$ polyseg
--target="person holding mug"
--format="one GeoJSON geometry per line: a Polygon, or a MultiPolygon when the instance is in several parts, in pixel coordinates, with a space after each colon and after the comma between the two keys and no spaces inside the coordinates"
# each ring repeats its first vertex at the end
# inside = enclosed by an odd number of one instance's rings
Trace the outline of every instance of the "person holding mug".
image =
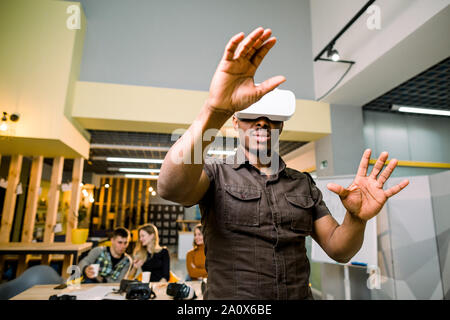
{"type": "Polygon", "coordinates": [[[99,246],[91,250],[87,256],[79,262],[78,266],[80,269],[84,277],[82,283],[114,283],[119,282],[126,277],[131,268],[132,262],[132,258],[125,252],[130,242],[130,232],[126,229],[121,227],[114,230],[111,237],[111,246],[99,246]]]}
{"type": "Polygon", "coordinates": [[[129,279],[135,279],[140,276],[142,272],[151,272],[150,282],[168,282],[170,278],[170,258],[169,253],[166,247],[161,247],[159,243],[159,237],[157,227],[150,223],[138,228],[139,239],[134,252],[134,259],[133,266],[130,272],[129,279]]]}

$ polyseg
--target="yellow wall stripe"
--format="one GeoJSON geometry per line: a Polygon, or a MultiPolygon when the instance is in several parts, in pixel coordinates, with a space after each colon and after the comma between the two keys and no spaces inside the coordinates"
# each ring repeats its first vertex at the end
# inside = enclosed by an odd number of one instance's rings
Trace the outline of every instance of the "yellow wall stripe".
{"type": "MultiPolygon", "coordinates": [[[[396,166],[413,167],[433,168],[437,168],[450,169],[450,163],[444,163],[424,162],[413,161],[403,160],[398,160],[398,165],[396,166]]],[[[373,164],[375,164],[377,160],[375,159],[370,159],[369,164],[375,165],[373,164]]],[[[390,160],[389,160],[385,162],[386,166],[388,164],[390,160]]]]}

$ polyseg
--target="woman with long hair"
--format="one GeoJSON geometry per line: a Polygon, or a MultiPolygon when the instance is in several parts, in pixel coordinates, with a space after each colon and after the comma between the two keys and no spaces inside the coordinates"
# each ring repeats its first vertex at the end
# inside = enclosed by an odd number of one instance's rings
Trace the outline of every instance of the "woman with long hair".
{"type": "Polygon", "coordinates": [[[136,278],[142,272],[148,271],[151,272],[150,282],[169,281],[170,277],[170,258],[169,253],[166,247],[161,247],[159,244],[159,237],[157,227],[150,223],[138,227],[138,234],[139,238],[134,251],[134,259],[133,268],[130,273],[130,278],[136,278]]]}
{"type": "Polygon", "coordinates": [[[207,277],[207,273],[205,267],[205,258],[203,237],[202,228],[201,224],[199,224],[194,227],[194,233],[193,248],[187,253],[186,258],[186,265],[188,273],[190,280],[198,280],[207,277]]]}

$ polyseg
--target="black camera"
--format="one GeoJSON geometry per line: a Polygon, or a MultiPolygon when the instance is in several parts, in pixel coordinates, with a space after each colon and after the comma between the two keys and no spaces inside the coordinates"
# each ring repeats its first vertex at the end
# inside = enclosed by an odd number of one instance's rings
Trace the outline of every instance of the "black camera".
{"type": "Polygon", "coordinates": [[[167,287],[166,293],[168,296],[172,296],[175,300],[190,300],[198,298],[193,288],[183,283],[169,283],[167,287]]]}
{"type": "Polygon", "coordinates": [[[70,295],[64,294],[59,296],[57,295],[53,295],[49,297],[49,300],[77,300],[77,297],[74,295],[70,295]]]}
{"type": "Polygon", "coordinates": [[[138,281],[130,280],[121,280],[119,292],[121,293],[126,292],[126,299],[135,300],[144,300],[153,299],[157,296],[150,287],[148,283],[142,283],[138,281]]]}

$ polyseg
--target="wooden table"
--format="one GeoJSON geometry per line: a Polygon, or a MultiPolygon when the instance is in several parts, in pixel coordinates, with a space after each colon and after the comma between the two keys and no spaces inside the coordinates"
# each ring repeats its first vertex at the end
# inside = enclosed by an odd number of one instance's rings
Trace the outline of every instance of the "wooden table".
{"type": "Polygon", "coordinates": [[[81,244],[74,244],[62,242],[46,243],[40,242],[30,243],[11,242],[7,243],[0,243],[0,264],[1,262],[0,271],[2,268],[4,255],[19,255],[20,257],[16,276],[19,276],[26,268],[27,262],[26,255],[40,255],[61,254],[66,256],[74,255],[73,263],[78,265],[78,259],[82,253],[86,252],[92,248],[92,243],[88,242],[81,244]]]}
{"type": "MultiPolygon", "coordinates": [[[[125,294],[120,295],[112,293],[114,289],[119,289],[119,283],[108,283],[104,284],[82,284],[79,289],[74,289],[68,288],[60,290],[53,289],[57,285],[37,285],[32,287],[10,299],[11,300],[48,300],[50,296],[57,294],[59,296],[65,294],[74,295],[74,294],[78,295],[78,300],[90,300],[92,299],[83,298],[82,294],[83,292],[96,287],[106,294],[104,298],[105,299],[125,300],[125,294]]],[[[166,294],[167,283],[154,282],[150,284],[156,295],[155,300],[171,300],[174,299],[166,294]]],[[[187,281],[185,283],[193,288],[197,296],[197,300],[202,300],[203,298],[201,290],[201,281],[187,281]]]]}
{"type": "Polygon", "coordinates": [[[15,255],[38,254],[55,254],[74,255],[74,263],[77,264],[78,262],[78,257],[83,253],[91,249],[93,243],[88,242],[81,244],[74,244],[62,242],[46,243],[29,243],[12,242],[8,243],[0,243],[0,255],[15,255]]]}

